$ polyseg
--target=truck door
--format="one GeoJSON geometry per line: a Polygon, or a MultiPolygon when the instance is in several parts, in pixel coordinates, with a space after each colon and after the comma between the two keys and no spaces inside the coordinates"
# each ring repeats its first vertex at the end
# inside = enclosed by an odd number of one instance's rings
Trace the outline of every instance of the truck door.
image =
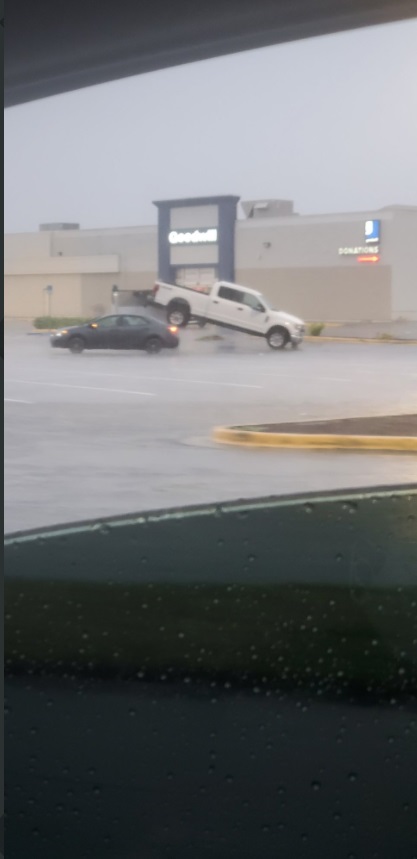
{"type": "Polygon", "coordinates": [[[212,267],[206,267],[200,268],[199,267],[188,267],[180,267],[175,270],[175,283],[181,286],[185,286],[192,289],[200,287],[203,289],[210,289],[216,280],[216,270],[212,267]]]}
{"type": "Polygon", "coordinates": [[[268,327],[267,322],[268,310],[260,297],[248,292],[242,292],[243,299],[241,304],[238,305],[238,314],[242,321],[242,324],[249,330],[264,333],[268,327]]]}
{"type": "Polygon", "coordinates": [[[243,291],[227,285],[221,285],[210,300],[210,311],[209,318],[223,324],[238,328],[242,326],[240,319],[242,315],[237,309],[241,305],[243,298],[243,291]]]}
{"type": "Polygon", "coordinates": [[[234,328],[259,333],[264,333],[267,327],[267,310],[261,299],[257,296],[241,289],[226,285],[221,285],[211,300],[211,306],[210,317],[234,328]]]}

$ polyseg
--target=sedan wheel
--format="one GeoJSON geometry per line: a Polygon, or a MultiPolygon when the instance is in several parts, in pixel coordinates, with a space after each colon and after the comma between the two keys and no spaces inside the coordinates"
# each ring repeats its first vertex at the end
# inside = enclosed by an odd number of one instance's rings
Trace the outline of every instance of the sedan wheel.
{"type": "Polygon", "coordinates": [[[69,343],[69,349],[72,353],[76,354],[80,354],[84,350],[85,346],[84,340],[80,337],[73,337],[69,343]]]}
{"type": "Polygon", "coordinates": [[[162,343],[159,337],[150,337],[146,343],[146,351],[150,354],[155,354],[160,352],[162,348],[162,343]]]}

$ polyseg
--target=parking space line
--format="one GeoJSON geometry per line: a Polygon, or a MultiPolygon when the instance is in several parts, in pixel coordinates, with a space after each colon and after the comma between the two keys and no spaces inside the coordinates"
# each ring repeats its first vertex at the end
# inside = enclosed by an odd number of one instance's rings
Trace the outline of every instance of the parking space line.
{"type": "Polygon", "coordinates": [[[72,385],[60,383],[44,382],[40,381],[28,380],[10,379],[9,381],[15,383],[31,385],[38,385],[51,387],[98,391],[116,393],[122,393],[142,396],[155,397],[156,393],[122,389],[111,389],[103,387],[98,387],[78,385],[72,385]]]}
{"type": "MultiPolygon", "coordinates": [[[[308,379],[306,378],[328,381],[348,382],[352,381],[352,379],[337,377],[331,377],[315,375],[311,375],[310,377],[303,375],[302,379],[308,379]]],[[[296,381],[302,377],[291,374],[284,374],[262,373],[259,375],[267,376],[273,378],[284,378],[296,381]]]]}
{"type": "Polygon", "coordinates": [[[217,380],[196,380],[179,378],[159,377],[155,377],[155,380],[173,382],[177,382],[201,385],[213,385],[217,387],[227,387],[251,389],[255,389],[262,390],[264,386],[258,385],[245,384],[230,382],[221,382],[217,380]]]}
{"type": "MultiPolygon", "coordinates": [[[[199,380],[169,377],[149,376],[140,376],[141,380],[161,381],[170,382],[177,382],[202,385],[210,385],[232,387],[264,390],[263,389],[263,385],[259,385],[243,384],[231,382],[222,382],[215,380],[199,380]]],[[[105,377],[134,378],[138,378],[138,377],[131,375],[111,373],[102,373],[86,372],[90,376],[105,377]]]]}

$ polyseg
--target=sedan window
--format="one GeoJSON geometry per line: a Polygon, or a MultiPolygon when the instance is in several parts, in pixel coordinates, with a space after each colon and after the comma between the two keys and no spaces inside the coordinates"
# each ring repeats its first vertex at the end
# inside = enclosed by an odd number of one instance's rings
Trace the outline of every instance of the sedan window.
{"type": "Polygon", "coordinates": [[[126,325],[137,328],[142,328],[149,324],[149,320],[147,318],[140,316],[133,315],[131,316],[124,316],[123,319],[124,320],[123,324],[126,325]]]}
{"type": "Polygon", "coordinates": [[[117,324],[119,317],[117,316],[107,316],[109,317],[104,317],[95,321],[95,327],[105,328],[109,328],[113,327],[117,324]]]}

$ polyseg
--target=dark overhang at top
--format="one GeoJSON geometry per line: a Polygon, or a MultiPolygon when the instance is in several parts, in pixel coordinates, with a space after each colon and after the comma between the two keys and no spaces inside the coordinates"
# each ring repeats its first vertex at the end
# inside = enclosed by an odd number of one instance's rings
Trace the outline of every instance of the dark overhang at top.
{"type": "Polygon", "coordinates": [[[130,76],[191,62],[324,34],[417,17],[417,0],[256,0],[211,0],[207,2],[184,0],[99,0],[43,0],[39,5],[32,0],[11,0],[7,9],[4,41],[5,49],[5,107],[130,76]]]}
{"type": "Polygon", "coordinates": [[[237,204],[240,198],[239,196],[229,195],[221,195],[219,196],[212,196],[192,198],[185,198],[170,200],[153,201],[153,204],[159,208],[163,207],[170,208],[175,208],[197,206],[206,206],[215,205],[228,202],[237,204]]]}

